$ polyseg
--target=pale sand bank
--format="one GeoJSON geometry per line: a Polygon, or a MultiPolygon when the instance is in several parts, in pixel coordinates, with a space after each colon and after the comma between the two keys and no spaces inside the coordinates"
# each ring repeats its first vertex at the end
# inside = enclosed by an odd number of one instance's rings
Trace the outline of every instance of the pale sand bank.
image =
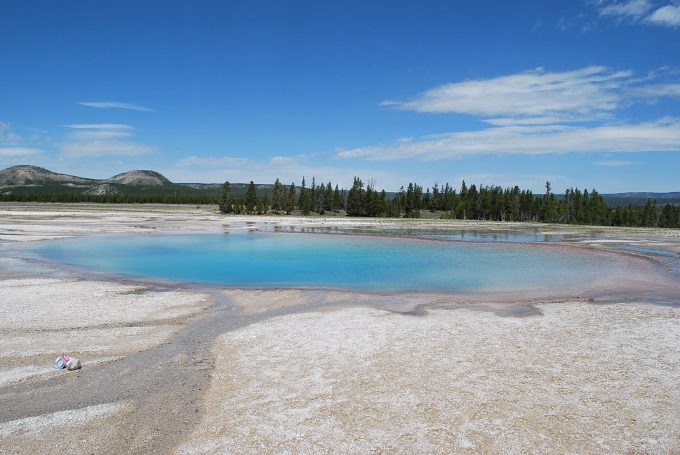
{"type": "Polygon", "coordinates": [[[354,308],[328,312],[290,315],[258,323],[221,336],[215,345],[216,367],[206,399],[206,416],[178,453],[361,453],[376,452],[399,453],[447,452],[494,453],[676,453],[680,448],[680,309],[642,304],[594,304],[572,302],[537,306],[544,315],[524,318],[504,318],[493,314],[462,309],[454,311],[435,310],[420,318],[364,308],[354,308]]]}
{"type": "Polygon", "coordinates": [[[86,366],[117,359],[128,354],[152,348],[170,339],[184,323],[186,319],[205,309],[210,300],[207,294],[174,291],[164,292],[147,291],[144,287],[107,282],[41,278],[0,280],[0,297],[2,315],[0,325],[0,384],[23,381],[34,376],[42,378],[64,373],[50,368],[53,360],[61,352],[67,352],[81,358],[86,366]]]}
{"type": "Polygon", "coordinates": [[[132,408],[128,402],[117,402],[89,406],[84,408],[61,411],[49,414],[0,423],[0,441],[7,442],[0,447],[0,453],[34,454],[43,453],[59,453],[80,454],[109,453],[109,441],[113,438],[121,438],[125,436],[118,424],[123,416],[130,413],[132,408]]]}

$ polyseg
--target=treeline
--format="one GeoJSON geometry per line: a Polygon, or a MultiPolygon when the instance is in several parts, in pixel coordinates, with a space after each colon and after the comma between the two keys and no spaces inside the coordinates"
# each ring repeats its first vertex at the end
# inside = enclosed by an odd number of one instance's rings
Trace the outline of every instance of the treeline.
{"type": "Polygon", "coordinates": [[[498,186],[469,186],[463,181],[459,190],[447,184],[425,188],[413,182],[394,194],[376,190],[372,181],[367,184],[357,177],[348,191],[331,182],[317,183],[314,177],[310,184],[303,178],[300,187],[294,184],[284,185],[278,178],[273,186],[264,184],[258,188],[252,181],[245,189],[241,184],[231,185],[226,181],[222,189],[194,190],[183,188],[139,189],[134,193],[123,193],[96,195],[46,190],[37,193],[28,189],[0,194],[0,201],[7,202],[115,203],[218,204],[222,212],[241,214],[344,214],[350,216],[410,218],[431,217],[471,220],[511,221],[617,226],[680,227],[680,205],[660,204],[649,198],[644,206],[633,205],[610,207],[596,190],[567,189],[564,195],[554,195],[547,181],[545,194],[534,194],[528,190],[521,190],[517,187],[505,188],[498,186]]]}
{"type": "Polygon", "coordinates": [[[222,213],[251,214],[289,214],[299,212],[305,215],[313,213],[344,212],[349,216],[421,218],[426,211],[447,219],[536,222],[612,226],[680,227],[680,207],[671,204],[657,205],[655,200],[647,200],[645,207],[629,206],[609,207],[599,193],[594,189],[590,191],[571,188],[559,196],[552,193],[550,183],[546,182],[545,194],[537,195],[528,190],[521,190],[517,187],[505,188],[498,186],[469,186],[463,181],[459,191],[447,184],[441,186],[437,184],[427,190],[415,183],[409,183],[407,187],[390,196],[383,190],[377,191],[372,183],[366,184],[356,176],[348,192],[331,183],[317,184],[314,178],[308,188],[304,177],[299,188],[292,183],[286,187],[277,179],[271,192],[258,195],[256,185],[251,181],[244,196],[232,196],[229,181],[224,184],[219,206],[222,213]]]}
{"type": "Polygon", "coordinates": [[[0,202],[33,202],[56,203],[106,203],[117,204],[136,203],[140,204],[145,203],[174,204],[217,204],[219,200],[219,195],[201,194],[175,194],[171,193],[161,194],[104,194],[100,195],[69,193],[57,193],[51,194],[47,193],[19,192],[8,194],[0,194],[0,202]]]}
{"type": "Polygon", "coordinates": [[[287,187],[277,178],[270,192],[265,192],[259,197],[257,193],[257,188],[253,181],[249,183],[244,196],[233,196],[231,185],[228,181],[224,184],[219,202],[220,211],[224,213],[245,214],[263,214],[274,213],[278,214],[300,212],[304,215],[308,215],[312,213],[323,214],[330,212],[338,213],[346,209],[346,190],[340,190],[337,184],[333,187],[331,183],[317,185],[315,177],[308,188],[304,176],[299,189],[293,182],[287,187]]]}

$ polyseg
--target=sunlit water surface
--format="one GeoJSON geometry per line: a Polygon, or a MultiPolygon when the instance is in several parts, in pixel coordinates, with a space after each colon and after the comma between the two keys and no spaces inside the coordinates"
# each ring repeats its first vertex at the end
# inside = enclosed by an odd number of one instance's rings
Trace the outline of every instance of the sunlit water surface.
{"type": "Polygon", "coordinates": [[[85,270],[137,277],[162,279],[190,283],[256,287],[323,287],[367,290],[410,291],[427,290],[442,291],[482,289],[545,289],[571,287],[590,282],[596,277],[611,275],[625,276],[627,263],[611,255],[593,254],[574,248],[534,245],[452,242],[341,235],[243,233],[219,235],[174,235],[96,236],[50,241],[37,247],[38,255],[85,270]]]}

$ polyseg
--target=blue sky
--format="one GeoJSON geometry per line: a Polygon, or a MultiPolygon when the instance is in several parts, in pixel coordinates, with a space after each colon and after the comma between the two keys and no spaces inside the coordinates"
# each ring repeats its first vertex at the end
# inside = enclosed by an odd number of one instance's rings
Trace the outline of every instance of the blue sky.
{"type": "Polygon", "coordinates": [[[379,1],[271,1],[249,2],[207,1],[56,1],[4,0],[0,5],[0,168],[29,163],[59,172],[101,178],[132,169],[155,169],[177,182],[272,181],[277,177],[298,183],[303,175],[348,185],[355,174],[391,191],[414,180],[428,186],[436,182],[514,185],[540,192],[548,179],[556,192],[571,186],[597,188],[600,192],[680,190],[680,4],[674,0],[428,1],[417,2],[379,1]]]}

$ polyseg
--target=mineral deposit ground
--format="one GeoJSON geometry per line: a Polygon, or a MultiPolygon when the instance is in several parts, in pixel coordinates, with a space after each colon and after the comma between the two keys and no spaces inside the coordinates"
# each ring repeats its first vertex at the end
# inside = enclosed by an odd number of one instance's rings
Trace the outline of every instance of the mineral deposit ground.
{"type": "Polygon", "coordinates": [[[211,207],[0,204],[0,453],[547,453],[680,453],[680,310],[677,260],[680,238],[677,231],[466,222],[221,216],[211,207]],[[230,232],[244,230],[386,234],[404,227],[415,235],[449,229],[497,232],[568,234],[564,247],[619,252],[621,260],[643,261],[659,273],[639,278],[639,292],[585,295],[576,289],[568,295],[438,294],[416,293],[393,294],[314,289],[231,289],[105,276],[49,263],[32,256],[26,246],[38,241],[97,233],[230,232]],[[82,359],[83,368],[73,373],[51,369],[54,358],[64,350],[82,359]],[[667,251],[671,256],[648,254],[651,250],[667,251]]]}

